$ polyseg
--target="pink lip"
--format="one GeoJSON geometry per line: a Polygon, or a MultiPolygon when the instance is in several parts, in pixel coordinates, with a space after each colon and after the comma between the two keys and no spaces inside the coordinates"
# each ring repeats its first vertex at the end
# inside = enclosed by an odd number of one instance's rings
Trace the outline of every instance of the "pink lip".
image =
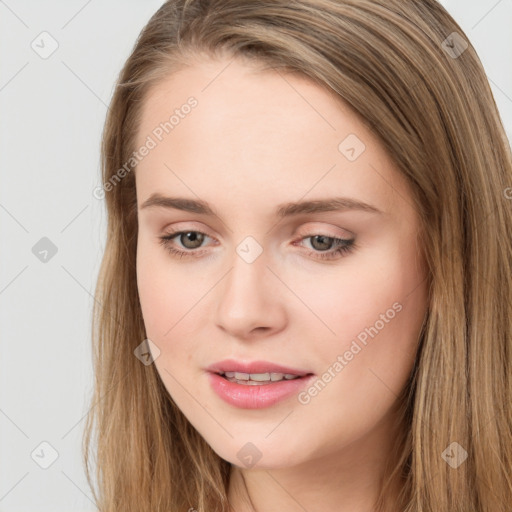
{"type": "Polygon", "coordinates": [[[308,385],[308,384],[314,376],[312,374],[295,379],[278,381],[267,384],[259,385],[248,385],[231,382],[217,373],[209,372],[208,375],[212,387],[219,397],[229,404],[244,409],[258,409],[268,407],[295,394],[308,385]]]}
{"type": "Polygon", "coordinates": [[[213,364],[206,368],[211,386],[221,399],[230,404],[240,408],[249,409],[256,409],[268,407],[297,393],[309,383],[314,375],[310,372],[265,361],[242,362],[231,359],[227,359],[213,364]],[[272,382],[267,384],[249,385],[231,382],[219,374],[221,372],[258,373],[278,373],[298,375],[300,378],[272,382]]]}
{"type": "Polygon", "coordinates": [[[303,370],[291,368],[265,361],[257,361],[247,362],[247,363],[231,359],[227,359],[213,364],[206,368],[209,371],[214,373],[225,372],[254,373],[284,373],[304,376],[310,374],[310,372],[303,370]]]}

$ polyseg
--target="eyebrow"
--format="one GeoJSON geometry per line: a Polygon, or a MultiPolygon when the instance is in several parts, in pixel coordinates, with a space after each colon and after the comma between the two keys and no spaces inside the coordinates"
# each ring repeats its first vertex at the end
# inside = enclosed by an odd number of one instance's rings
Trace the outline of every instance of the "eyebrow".
{"type": "MultiPolygon", "coordinates": [[[[356,210],[378,214],[384,213],[374,206],[352,198],[344,197],[335,197],[318,200],[314,200],[284,203],[277,206],[275,215],[281,218],[302,214],[306,214],[336,211],[356,210]]],[[[140,210],[148,208],[153,208],[157,207],[171,209],[175,209],[198,214],[213,216],[219,216],[206,201],[177,197],[166,197],[158,193],[154,193],[141,205],[140,210]]]]}

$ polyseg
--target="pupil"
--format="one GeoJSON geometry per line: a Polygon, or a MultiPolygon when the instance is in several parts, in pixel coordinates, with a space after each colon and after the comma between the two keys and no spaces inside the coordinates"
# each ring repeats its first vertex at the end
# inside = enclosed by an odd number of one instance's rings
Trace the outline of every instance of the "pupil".
{"type": "Polygon", "coordinates": [[[332,242],[325,242],[325,240],[332,240],[332,238],[330,237],[319,235],[315,235],[312,240],[312,244],[316,249],[323,250],[331,248],[328,246],[332,245],[332,242]],[[315,242],[320,239],[320,247],[315,247],[315,242]]]}
{"type": "Polygon", "coordinates": [[[184,246],[191,249],[196,248],[200,246],[205,236],[201,234],[196,232],[188,232],[184,234],[183,233],[182,237],[185,236],[185,239],[186,243],[183,242],[183,237],[182,240],[181,240],[184,246]],[[189,242],[192,242],[192,246],[188,245],[189,242]]]}

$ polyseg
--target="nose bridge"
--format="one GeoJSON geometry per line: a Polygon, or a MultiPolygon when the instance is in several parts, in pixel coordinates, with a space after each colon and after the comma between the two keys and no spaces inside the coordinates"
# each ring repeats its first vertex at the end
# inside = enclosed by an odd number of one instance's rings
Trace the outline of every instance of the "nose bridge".
{"type": "Polygon", "coordinates": [[[217,324],[237,336],[243,336],[258,327],[275,327],[283,318],[283,312],[279,303],[279,297],[273,291],[273,281],[275,277],[266,266],[269,262],[267,253],[259,243],[252,237],[246,237],[235,249],[235,253],[231,261],[231,269],[225,278],[224,283],[219,289],[217,312],[217,324]]]}
{"type": "Polygon", "coordinates": [[[255,243],[250,241],[242,241],[236,248],[232,260],[232,267],[226,279],[223,295],[225,300],[236,299],[239,304],[244,303],[248,300],[253,303],[264,297],[268,282],[270,273],[267,268],[268,259],[261,246],[256,247],[255,243]]]}

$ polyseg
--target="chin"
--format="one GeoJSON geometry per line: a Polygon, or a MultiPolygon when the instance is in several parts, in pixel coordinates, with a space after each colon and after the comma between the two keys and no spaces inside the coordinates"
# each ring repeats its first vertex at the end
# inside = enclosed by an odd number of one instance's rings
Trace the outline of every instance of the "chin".
{"type": "Polygon", "coordinates": [[[215,446],[211,447],[222,459],[239,468],[244,470],[255,469],[276,469],[285,468],[301,464],[304,460],[298,457],[296,449],[292,447],[288,448],[281,446],[279,451],[268,443],[247,441],[238,443],[234,442],[228,446],[225,444],[217,450],[215,446]]]}

